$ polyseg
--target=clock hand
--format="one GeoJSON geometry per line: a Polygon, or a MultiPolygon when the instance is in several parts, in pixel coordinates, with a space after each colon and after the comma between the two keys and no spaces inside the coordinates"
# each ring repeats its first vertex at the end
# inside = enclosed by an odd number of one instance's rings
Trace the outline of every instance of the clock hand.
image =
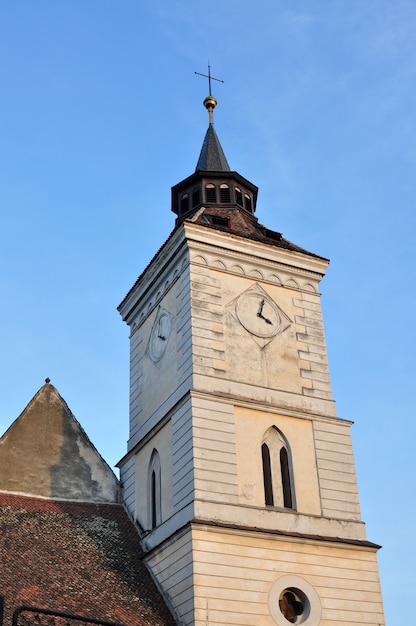
{"type": "Polygon", "coordinates": [[[257,318],[258,317],[262,319],[268,324],[272,325],[272,321],[264,316],[262,312],[264,307],[265,301],[263,298],[260,302],[259,307],[257,314],[257,318]]]}
{"type": "Polygon", "coordinates": [[[259,307],[257,314],[257,316],[261,318],[263,317],[262,312],[264,305],[265,301],[263,298],[260,302],[259,307]]]}
{"type": "Polygon", "coordinates": [[[158,338],[164,341],[166,338],[162,333],[163,328],[161,327],[163,326],[162,321],[163,320],[159,319],[158,326],[158,338]]]}

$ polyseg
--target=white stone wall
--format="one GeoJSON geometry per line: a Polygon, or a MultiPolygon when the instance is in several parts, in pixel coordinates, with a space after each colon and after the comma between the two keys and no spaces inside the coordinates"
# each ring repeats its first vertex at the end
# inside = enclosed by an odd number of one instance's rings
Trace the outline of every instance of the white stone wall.
{"type": "Polygon", "coordinates": [[[150,501],[148,487],[148,474],[150,462],[153,450],[157,451],[160,460],[161,490],[161,521],[162,523],[169,519],[173,514],[173,487],[172,464],[172,425],[170,419],[135,455],[135,512],[134,517],[143,529],[150,529],[149,518],[150,520],[150,501]]]}
{"type": "MultiPolygon", "coordinates": [[[[265,502],[261,452],[261,447],[264,435],[270,427],[275,427],[284,435],[290,447],[293,467],[293,481],[297,513],[318,516],[322,514],[320,503],[319,485],[314,446],[313,429],[313,424],[311,420],[287,416],[272,412],[236,407],[235,412],[239,476],[240,504],[264,508],[265,502]]],[[[273,477],[274,481],[280,484],[281,480],[279,475],[273,477]]],[[[276,520],[276,528],[281,522],[281,514],[276,520]]],[[[312,535],[315,531],[312,525],[309,531],[312,535]]]]}
{"type": "Polygon", "coordinates": [[[178,623],[184,626],[195,624],[194,615],[193,565],[192,542],[191,530],[189,526],[184,532],[178,534],[173,541],[165,543],[161,548],[155,550],[146,560],[153,574],[174,610],[178,619],[178,623]]]}
{"type": "Polygon", "coordinates": [[[302,313],[294,316],[297,327],[296,337],[299,344],[299,358],[307,363],[300,368],[301,375],[305,380],[302,389],[302,393],[309,396],[332,399],[326,346],[320,301],[319,295],[314,293],[302,292],[299,297],[294,299],[294,305],[302,309],[302,313]]]}
{"type": "MultiPolygon", "coordinates": [[[[359,511],[352,515],[350,510],[357,493],[356,479],[353,465],[348,474],[344,474],[343,456],[334,457],[333,482],[327,482],[327,474],[318,462],[315,440],[316,435],[314,419],[307,415],[303,417],[286,415],[258,405],[244,406],[235,406],[231,401],[210,395],[193,392],[192,399],[195,493],[195,516],[201,519],[250,527],[346,538],[360,540],[365,539],[365,527],[360,518],[359,511]],[[261,446],[264,434],[273,425],[283,433],[290,445],[296,506],[293,510],[280,507],[265,507],[261,446]],[[332,502],[332,509],[327,508],[327,498],[332,496],[337,489],[337,500],[332,502]]],[[[339,429],[344,437],[344,450],[351,456],[353,451],[348,446],[348,429],[351,423],[339,421],[339,429]]],[[[319,417],[318,427],[325,432],[326,421],[319,417]]],[[[276,474],[273,479],[279,489],[280,476],[276,474]]],[[[338,426],[338,420],[332,419],[328,425],[338,426]]],[[[338,445],[334,437],[334,449],[338,445]]]]}
{"type": "Polygon", "coordinates": [[[207,398],[194,396],[192,402],[193,446],[195,482],[195,498],[199,500],[233,503],[237,504],[239,500],[238,489],[236,442],[234,423],[234,411],[232,406],[218,402],[213,398],[207,398]]]}
{"type": "Polygon", "coordinates": [[[200,626],[275,626],[277,622],[271,616],[271,608],[277,609],[278,597],[268,597],[272,586],[280,577],[287,576],[295,577],[308,595],[310,585],[317,595],[319,607],[313,606],[322,617],[315,623],[311,618],[311,626],[333,626],[337,624],[360,626],[383,626],[384,622],[376,555],[373,549],[330,543],[297,541],[259,533],[241,533],[194,526],[193,533],[194,589],[195,593],[195,620],[184,623],[200,626]]]}
{"type": "Polygon", "coordinates": [[[194,525],[191,531],[189,527],[151,553],[147,560],[152,572],[175,610],[179,624],[186,626],[275,626],[277,622],[272,616],[280,613],[277,608],[278,598],[273,596],[273,588],[280,579],[295,582],[311,600],[311,610],[321,617],[317,622],[311,621],[311,626],[333,626],[340,623],[349,626],[384,626],[384,621],[376,554],[373,548],[327,542],[298,540],[261,533],[224,530],[208,526],[194,525]]]}
{"type": "Polygon", "coordinates": [[[130,435],[127,449],[131,451],[158,423],[192,385],[190,295],[188,252],[183,243],[183,233],[178,230],[153,260],[120,306],[120,311],[124,320],[130,327],[130,435]],[[159,359],[152,358],[151,336],[162,310],[166,312],[171,321],[171,331],[167,337],[165,350],[159,359]]]}
{"type": "Polygon", "coordinates": [[[332,399],[319,293],[319,282],[325,270],[326,262],[249,242],[244,247],[239,240],[225,238],[217,233],[193,231],[188,227],[190,240],[192,323],[194,388],[251,399],[264,400],[290,409],[307,410],[315,414],[335,416],[335,407],[332,399]],[[258,289],[259,293],[263,292],[275,302],[289,322],[283,330],[269,341],[261,342],[239,323],[235,305],[242,293],[251,289],[258,289]]]}
{"type": "Polygon", "coordinates": [[[132,519],[134,519],[135,515],[136,500],[135,497],[135,485],[136,477],[134,456],[131,456],[120,465],[120,480],[122,487],[122,499],[132,519]]]}
{"type": "Polygon", "coordinates": [[[339,420],[325,421],[314,420],[314,432],[316,455],[319,476],[321,497],[323,516],[357,520],[361,519],[359,501],[352,446],[349,427],[350,423],[339,420]]]}
{"type": "Polygon", "coordinates": [[[180,512],[184,508],[192,504],[194,499],[194,459],[192,433],[192,410],[189,396],[184,402],[179,405],[172,416],[172,464],[173,486],[173,504],[175,513],[180,512]]]}

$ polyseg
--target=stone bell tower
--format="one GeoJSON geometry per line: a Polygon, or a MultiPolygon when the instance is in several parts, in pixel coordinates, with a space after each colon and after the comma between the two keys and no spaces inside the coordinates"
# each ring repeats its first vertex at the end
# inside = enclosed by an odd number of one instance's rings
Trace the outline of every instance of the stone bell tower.
{"type": "Polygon", "coordinates": [[[130,408],[130,435],[127,453],[120,462],[125,503],[140,532],[148,566],[176,613],[178,624],[200,626],[229,624],[259,626],[298,624],[316,626],[384,624],[376,553],[379,546],[367,540],[359,506],[349,421],[337,417],[331,392],[319,289],[329,261],[298,246],[259,223],[255,216],[258,187],[229,167],[212,122],[216,100],[211,95],[203,102],[209,113],[209,124],[195,172],[172,188],[172,209],[177,217],[173,231],[118,307],[130,330],[131,353],[130,408]]]}

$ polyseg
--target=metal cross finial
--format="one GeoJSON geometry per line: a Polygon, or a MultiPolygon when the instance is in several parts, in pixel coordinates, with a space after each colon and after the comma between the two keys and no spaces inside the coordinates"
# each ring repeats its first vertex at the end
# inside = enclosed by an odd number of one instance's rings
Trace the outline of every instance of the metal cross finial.
{"type": "Polygon", "coordinates": [[[209,61],[208,63],[208,74],[206,75],[195,71],[195,74],[208,78],[209,90],[209,94],[210,98],[212,96],[211,87],[211,80],[214,80],[218,82],[224,83],[224,81],[222,80],[211,76],[210,67],[209,61]]]}

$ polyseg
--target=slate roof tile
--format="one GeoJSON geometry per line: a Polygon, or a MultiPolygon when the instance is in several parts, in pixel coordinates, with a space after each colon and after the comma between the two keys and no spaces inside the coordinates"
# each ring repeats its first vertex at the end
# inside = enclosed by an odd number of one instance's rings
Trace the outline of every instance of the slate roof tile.
{"type": "Polygon", "coordinates": [[[175,623],[142,560],[142,550],[137,532],[122,506],[115,504],[99,504],[49,500],[0,492],[0,593],[5,599],[5,626],[10,624],[13,611],[16,607],[24,604],[122,623],[128,626],[173,626],[175,623]]]}
{"type": "Polygon", "coordinates": [[[196,167],[196,171],[230,171],[230,168],[213,125],[210,124],[206,133],[199,158],[196,167]]]}

